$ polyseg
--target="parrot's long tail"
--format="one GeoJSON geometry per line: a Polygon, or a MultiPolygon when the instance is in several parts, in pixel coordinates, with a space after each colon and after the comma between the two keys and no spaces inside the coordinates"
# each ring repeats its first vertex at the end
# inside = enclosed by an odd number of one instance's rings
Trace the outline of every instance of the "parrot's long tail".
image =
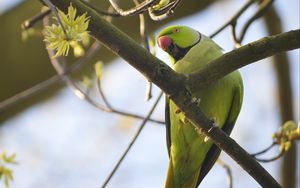
{"type": "Polygon", "coordinates": [[[165,188],[196,188],[199,175],[199,171],[198,171],[192,176],[184,182],[176,182],[174,178],[173,167],[171,159],[170,157],[170,160],[167,175],[166,179],[165,188]]]}
{"type": "Polygon", "coordinates": [[[168,169],[167,175],[166,179],[165,188],[175,188],[175,185],[173,171],[173,166],[171,161],[171,157],[170,159],[168,169]]]}

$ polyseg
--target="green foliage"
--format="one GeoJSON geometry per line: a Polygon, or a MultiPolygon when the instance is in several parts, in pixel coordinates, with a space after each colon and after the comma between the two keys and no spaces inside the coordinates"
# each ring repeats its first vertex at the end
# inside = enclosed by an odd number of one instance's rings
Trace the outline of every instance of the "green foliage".
{"type": "Polygon", "coordinates": [[[279,131],[278,133],[274,133],[272,137],[273,137],[274,141],[280,145],[280,150],[283,151],[288,151],[290,148],[293,142],[300,140],[300,124],[298,121],[298,126],[296,122],[292,121],[287,121],[281,126],[279,131]]]}
{"type": "Polygon", "coordinates": [[[165,6],[169,4],[170,1],[168,0],[160,0],[159,3],[151,7],[153,10],[158,10],[165,7],[165,6]]]}
{"type": "Polygon", "coordinates": [[[31,28],[30,29],[22,30],[21,34],[21,38],[23,42],[26,42],[27,41],[29,37],[36,36],[39,34],[39,31],[35,30],[37,29],[31,28]]]}
{"type": "Polygon", "coordinates": [[[76,10],[71,4],[68,9],[68,14],[66,15],[63,11],[58,10],[58,14],[62,22],[63,26],[54,24],[46,27],[45,41],[49,43],[48,48],[57,50],[55,56],[67,56],[69,51],[70,46],[73,48],[75,57],[81,56],[84,54],[84,50],[80,44],[87,45],[89,42],[89,36],[87,31],[89,22],[89,18],[86,13],[82,15],[76,17],[76,10]],[[64,31],[65,28],[65,33],[64,31]]]}
{"type": "Polygon", "coordinates": [[[150,35],[149,43],[151,48],[151,52],[155,57],[156,55],[156,42],[155,35],[150,35]]]}
{"type": "Polygon", "coordinates": [[[6,188],[10,187],[9,186],[9,182],[13,180],[13,172],[9,167],[8,169],[7,165],[16,164],[18,163],[15,161],[16,155],[14,152],[12,155],[8,156],[4,150],[1,154],[0,152],[0,180],[3,180],[6,188]]]}
{"type": "MultiPolygon", "coordinates": [[[[97,61],[94,66],[95,75],[97,80],[100,80],[102,75],[103,69],[103,62],[101,61],[97,61]]],[[[87,90],[91,88],[92,82],[92,78],[89,76],[85,75],[82,77],[81,84],[86,90],[87,90]]]]}
{"type": "Polygon", "coordinates": [[[95,72],[97,79],[100,79],[102,75],[103,69],[103,62],[101,61],[97,61],[95,64],[94,69],[95,67],[95,72]]]}
{"type": "Polygon", "coordinates": [[[91,80],[88,76],[84,75],[82,79],[81,83],[84,88],[88,90],[91,86],[91,80]]]}

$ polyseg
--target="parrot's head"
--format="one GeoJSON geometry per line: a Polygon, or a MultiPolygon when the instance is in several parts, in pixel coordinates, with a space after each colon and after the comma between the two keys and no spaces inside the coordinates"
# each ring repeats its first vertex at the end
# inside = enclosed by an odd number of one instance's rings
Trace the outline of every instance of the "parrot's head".
{"type": "Polygon", "coordinates": [[[159,32],[157,39],[158,44],[160,48],[161,48],[169,54],[175,61],[175,62],[181,59],[188,52],[190,48],[197,44],[200,40],[201,38],[201,34],[197,31],[191,28],[185,26],[181,26],[175,25],[177,26],[170,26],[166,28],[159,32]]]}

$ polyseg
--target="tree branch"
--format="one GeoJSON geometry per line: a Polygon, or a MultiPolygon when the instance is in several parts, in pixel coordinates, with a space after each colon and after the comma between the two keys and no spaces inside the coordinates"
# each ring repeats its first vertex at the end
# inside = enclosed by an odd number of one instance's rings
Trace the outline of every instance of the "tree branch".
{"type": "Polygon", "coordinates": [[[212,34],[211,33],[210,38],[213,38],[214,37],[222,31],[227,27],[231,25],[236,25],[237,21],[242,14],[254,3],[258,0],[250,0],[246,2],[245,5],[242,6],[240,10],[238,10],[236,14],[228,21],[218,29],[212,34]]]}
{"type": "MultiPolygon", "coordinates": [[[[208,119],[193,100],[186,85],[193,81],[182,75],[175,72],[169,67],[161,61],[149,53],[132,39],[115,27],[107,22],[95,11],[78,0],[61,1],[59,0],[51,0],[51,2],[65,12],[70,3],[77,8],[79,15],[87,12],[90,17],[89,32],[108,48],[125,60],[164,91],[184,113],[187,118],[199,129],[205,134],[219,147],[227,153],[238,163],[263,187],[281,187],[266,170],[252,157],[232,139],[219,128],[214,126],[212,121],[208,119]]],[[[236,58],[232,59],[241,59],[244,64],[240,64],[230,61],[225,63],[227,71],[224,72],[225,66],[219,67],[217,71],[213,71],[206,69],[209,72],[222,72],[216,76],[209,74],[211,79],[215,80],[222,77],[236,69],[252,62],[275,54],[281,51],[294,49],[300,47],[299,30],[284,34],[263,39],[263,41],[248,45],[239,49],[238,53],[234,51],[236,58]],[[281,47],[278,46],[278,40],[282,42],[281,47]],[[262,48],[268,47],[267,50],[262,48]],[[227,70],[227,64],[229,68],[227,70]]],[[[199,75],[208,73],[201,71],[201,74],[195,74],[193,78],[200,77],[199,75]]],[[[224,55],[223,60],[228,60],[228,55],[224,55]]]]}
{"type": "Polygon", "coordinates": [[[202,87],[208,85],[230,73],[242,67],[260,60],[266,58],[284,51],[296,49],[300,47],[300,30],[296,30],[276,35],[266,37],[246,45],[227,53],[215,60],[210,63],[204,68],[200,71],[189,76],[189,82],[193,85],[190,87],[195,88],[202,87]]]}

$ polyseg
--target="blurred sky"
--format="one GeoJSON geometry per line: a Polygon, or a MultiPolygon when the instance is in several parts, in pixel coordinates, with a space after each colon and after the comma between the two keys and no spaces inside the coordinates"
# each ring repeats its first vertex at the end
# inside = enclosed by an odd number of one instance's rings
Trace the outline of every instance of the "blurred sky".
{"type": "MultiPolygon", "coordinates": [[[[57,95],[34,106],[5,122],[0,129],[0,149],[5,148],[9,153],[17,152],[18,165],[13,167],[15,180],[11,185],[12,188],[48,188],[52,187],[61,188],[70,187],[74,188],[99,187],[137,129],[140,122],[132,119],[102,112],[77,98],[69,89],[63,89],[57,95]]],[[[272,143],[271,134],[276,131],[279,125],[279,108],[276,102],[276,85],[271,62],[267,59],[240,69],[244,80],[244,101],[241,113],[231,136],[250,153],[259,151],[272,143]]],[[[143,187],[163,187],[167,169],[168,159],[165,141],[165,130],[163,126],[152,123],[148,123],[137,142],[107,187],[122,187],[126,188],[143,187]]],[[[112,103],[118,108],[144,115],[154,101],[144,102],[145,81],[139,73],[126,63],[121,60],[117,60],[104,68],[103,83],[105,92],[112,103]]],[[[245,1],[237,0],[220,2],[200,13],[192,16],[169,24],[180,24],[192,27],[208,35],[231,17],[245,1]]],[[[284,31],[299,28],[299,0],[277,0],[275,5],[283,21],[284,31]]],[[[221,158],[232,167],[235,187],[253,188],[260,186],[231,159],[226,154],[222,153],[221,158]]],[[[291,68],[296,119],[299,121],[299,50],[288,52],[291,63],[291,68]]],[[[225,187],[226,181],[225,171],[219,165],[215,165],[203,182],[202,187],[225,187]]],[[[244,40],[244,44],[260,38],[267,35],[262,20],[258,20],[250,28],[244,40]]],[[[234,47],[228,28],[214,39],[226,51],[230,51],[234,47]]],[[[279,178],[278,169],[279,161],[262,165],[276,178],[279,178]]],[[[159,119],[164,119],[164,101],[162,100],[153,117],[159,119]]],[[[8,1],[0,0],[0,12],[13,3],[18,1],[8,1]]],[[[168,55],[157,48],[157,56],[168,63],[168,55]]],[[[252,13],[255,6],[242,17],[242,23],[252,13]]],[[[275,155],[277,151],[273,149],[266,157],[275,155]]],[[[154,96],[158,93],[158,89],[154,88],[154,96]]]]}

